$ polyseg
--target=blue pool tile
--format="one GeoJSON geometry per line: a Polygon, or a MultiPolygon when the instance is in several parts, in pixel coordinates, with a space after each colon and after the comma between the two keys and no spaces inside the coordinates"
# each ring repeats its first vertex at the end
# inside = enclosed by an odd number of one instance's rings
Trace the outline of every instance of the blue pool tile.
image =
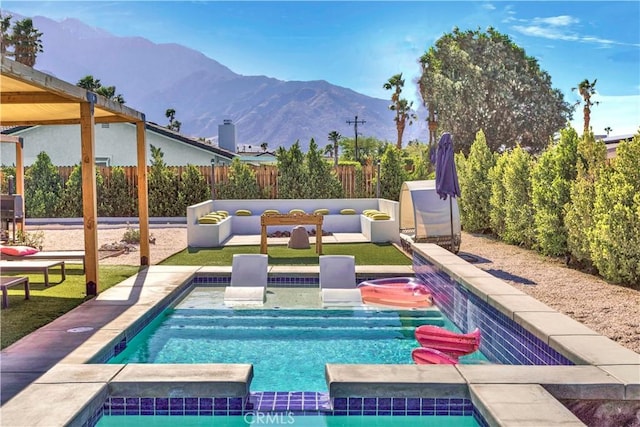
{"type": "Polygon", "coordinates": [[[405,410],[406,408],[406,399],[404,398],[393,398],[393,410],[396,411],[401,410],[405,410]]]}
{"type": "Polygon", "coordinates": [[[227,410],[228,408],[228,399],[226,398],[214,398],[214,410],[227,410]]]}
{"type": "Polygon", "coordinates": [[[418,398],[407,398],[406,401],[406,406],[407,410],[416,411],[416,410],[420,410],[421,404],[420,399],[418,398]]]}
{"type": "Polygon", "coordinates": [[[334,398],[333,406],[335,410],[339,410],[346,409],[347,407],[347,398],[334,398]]]}
{"type": "Polygon", "coordinates": [[[231,410],[241,410],[243,407],[243,398],[229,398],[228,402],[230,411],[231,410]]]}
{"type": "Polygon", "coordinates": [[[378,401],[378,407],[379,411],[382,410],[390,410],[391,408],[391,398],[379,398],[378,401]]]}
{"type": "Polygon", "coordinates": [[[212,410],[213,408],[213,398],[199,398],[199,408],[201,411],[204,410],[212,410]]]}
{"type": "Polygon", "coordinates": [[[367,410],[376,410],[377,408],[377,399],[375,398],[364,398],[364,403],[363,401],[364,409],[367,410]]]}
{"type": "Polygon", "coordinates": [[[363,406],[363,402],[362,398],[349,398],[348,402],[348,406],[349,410],[361,410],[363,406]]]}
{"type": "Polygon", "coordinates": [[[391,410],[387,409],[384,410],[380,409],[378,411],[378,415],[381,416],[388,416],[392,414],[391,410]]]}

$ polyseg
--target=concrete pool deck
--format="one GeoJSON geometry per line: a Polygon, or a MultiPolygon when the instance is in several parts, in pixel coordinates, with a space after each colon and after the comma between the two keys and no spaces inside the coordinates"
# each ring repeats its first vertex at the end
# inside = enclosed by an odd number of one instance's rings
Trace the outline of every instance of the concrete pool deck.
{"type": "MultiPolygon", "coordinates": [[[[632,403],[640,402],[640,355],[600,335],[435,245],[417,243],[413,248],[461,283],[473,293],[522,326],[577,365],[567,366],[458,365],[454,366],[372,365],[326,365],[326,377],[331,397],[367,396],[374,397],[428,396],[469,398],[490,425],[516,426],[529,425],[584,425],[557,399],[608,401],[632,403]]],[[[2,426],[80,425],[98,409],[107,397],[135,388],[139,396],[165,396],[179,393],[190,396],[241,396],[249,390],[252,376],[251,365],[180,365],[179,375],[176,369],[150,369],[149,365],[114,365],[88,364],[108,348],[113,348],[140,318],[157,314],[154,309],[177,297],[182,285],[197,275],[230,274],[230,267],[151,266],[111,288],[2,351],[0,355],[2,405],[0,412],[2,426]]],[[[387,274],[402,276],[414,274],[409,266],[358,266],[357,274],[387,274]]],[[[268,288],[266,308],[271,305],[288,306],[291,288],[268,288]]],[[[318,273],[318,266],[296,267],[270,266],[270,274],[314,275],[318,273]]],[[[320,300],[317,292],[305,292],[306,305],[320,300]]]]}

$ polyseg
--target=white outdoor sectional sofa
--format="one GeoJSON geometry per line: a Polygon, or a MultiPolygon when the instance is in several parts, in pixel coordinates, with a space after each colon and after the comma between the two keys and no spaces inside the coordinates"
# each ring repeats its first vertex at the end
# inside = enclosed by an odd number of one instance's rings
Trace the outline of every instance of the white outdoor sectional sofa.
{"type": "MultiPolygon", "coordinates": [[[[232,235],[260,235],[261,231],[260,215],[267,209],[274,209],[284,214],[294,209],[301,209],[308,213],[312,213],[317,209],[329,209],[329,214],[323,217],[323,231],[333,233],[361,233],[372,242],[399,242],[399,203],[386,199],[369,198],[365,199],[261,199],[239,200],[207,200],[187,208],[187,234],[189,247],[219,247],[232,235]],[[229,216],[216,224],[199,224],[198,219],[209,213],[220,210],[227,211],[229,216]],[[375,209],[388,214],[391,218],[387,220],[373,220],[361,213],[368,209],[375,209]],[[236,216],[235,212],[242,209],[251,211],[252,216],[236,216]],[[344,209],[355,209],[356,215],[344,215],[339,212],[344,209]]],[[[267,231],[288,231],[279,226],[270,226],[267,231]]]]}

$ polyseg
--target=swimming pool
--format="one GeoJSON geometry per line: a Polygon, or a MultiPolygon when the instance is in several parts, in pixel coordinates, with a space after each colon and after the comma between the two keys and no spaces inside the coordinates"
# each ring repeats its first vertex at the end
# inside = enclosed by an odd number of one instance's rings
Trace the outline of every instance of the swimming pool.
{"type": "MultiPolygon", "coordinates": [[[[412,364],[411,351],[419,346],[414,336],[414,329],[420,325],[438,325],[457,331],[455,325],[436,308],[424,310],[394,310],[365,308],[320,310],[280,309],[179,308],[190,306],[190,294],[175,308],[168,308],[133,339],[121,353],[111,359],[109,363],[247,363],[254,366],[254,377],[251,384],[251,391],[325,391],[327,387],[324,368],[326,363],[361,364],[412,364]]],[[[476,363],[488,360],[479,352],[461,358],[461,363],[476,363]]],[[[196,287],[191,294],[198,295],[202,290],[196,287]]]]}

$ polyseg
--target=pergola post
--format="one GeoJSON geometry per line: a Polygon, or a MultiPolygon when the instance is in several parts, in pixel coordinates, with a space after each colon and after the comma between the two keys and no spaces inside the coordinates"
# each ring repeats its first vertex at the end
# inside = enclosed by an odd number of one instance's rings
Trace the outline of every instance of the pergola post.
{"type": "Polygon", "coordinates": [[[96,175],[95,160],[95,129],[94,106],[96,95],[87,91],[87,102],[80,102],[80,109],[81,147],[82,192],[84,228],[85,265],[86,283],[86,296],[96,296],[98,292],[98,250],[97,227],[96,175]]]}
{"type": "Polygon", "coordinates": [[[138,196],[138,202],[140,233],[140,266],[150,266],[149,226],[148,194],[147,191],[147,172],[146,149],[146,125],[145,121],[136,122],[137,146],[138,196]]]}

